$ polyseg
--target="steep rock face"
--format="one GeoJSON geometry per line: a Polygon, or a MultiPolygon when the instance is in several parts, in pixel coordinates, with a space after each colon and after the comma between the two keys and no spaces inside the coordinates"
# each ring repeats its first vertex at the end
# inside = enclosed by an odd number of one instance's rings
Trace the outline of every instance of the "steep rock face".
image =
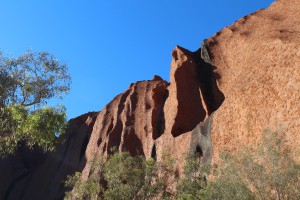
{"type": "Polygon", "coordinates": [[[225,97],[216,85],[216,78],[213,74],[214,66],[206,62],[202,59],[201,54],[208,56],[200,50],[193,53],[181,47],[176,47],[172,54],[173,57],[171,67],[170,80],[170,84],[163,80],[157,76],[151,81],[141,81],[130,85],[129,89],[112,100],[98,115],[87,149],[85,156],[88,161],[83,171],[83,178],[87,179],[90,173],[91,166],[96,158],[102,155],[106,156],[111,153],[111,148],[115,147],[119,151],[128,151],[133,155],[141,155],[148,158],[154,155],[159,161],[164,154],[170,154],[174,159],[178,161],[178,170],[182,173],[185,153],[191,149],[194,151],[200,151],[206,161],[210,161],[211,153],[211,147],[210,136],[207,125],[210,125],[210,116],[222,103],[225,97]]]}
{"type": "Polygon", "coordinates": [[[216,67],[210,64],[210,59],[206,47],[206,42],[204,41],[201,48],[197,51],[193,53],[183,48],[178,46],[173,50],[170,77],[169,96],[164,107],[164,111],[166,118],[166,132],[171,132],[174,137],[178,136],[186,132],[191,131],[201,122],[202,122],[216,110],[220,107],[225,98],[223,93],[218,88],[217,82],[218,76],[214,71],[216,67]]]}
{"type": "MultiPolygon", "coordinates": [[[[150,157],[153,146],[154,140],[162,134],[164,130],[164,120],[163,107],[168,94],[168,83],[156,75],[152,81],[142,81],[131,84],[128,90],[114,98],[99,114],[96,120],[94,128],[85,155],[87,160],[92,161],[100,155],[106,155],[111,153],[111,148],[115,147],[120,151],[129,151],[133,155],[140,155],[150,157]]],[[[88,162],[83,172],[84,177],[88,176],[92,162],[88,162]]]]}
{"type": "Polygon", "coordinates": [[[245,144],[251,144],[255,145],[260,139],[262,129],[267,128],[274,130],[281,129],[286,134],[285,142],[296,153],[300,146],[300,108],[299,104],[300,100],[300,27],[300,1],[294,0],[281,0],[273,3],[268,9],[258,11],[242,18],[230,26],[223,29],[212,37],[208,39],[208,44],[213,65],[217,66],[217,70],[221,77],[219,81],[219,87],[225,95],[226,99],[218,111],[214,113],[212,131],[214,151],[216,155],[220,152],[226,150],[234,151],[245,144]]]}
{"type": "Polygon", "coordinates": [[[206,112],[201,101],[198,100],[201,99],[199,87],[199,81],[197,71],[197,63],[193,58],[193,54],[187,50],[180,47],[176,47],[173,51],[172,56],[173,57],[171,65],[170,80],[171,83],[169,89],[170,94],[165,106],[164,111],[166,114],[166,131],[171,132],[173,136],[178,136],[183,133],[193,130],[197,124],[201,121],[203,121],[206,116],[206,112]]]}
{"type": "Polygon", "coordinates": [[[210,58],[207,51],[206,42],[204,41],[200,49],[195,52],[191,52],[183,48],[178,46],[173,50],[172,57],[170,77],[169,96],[166,101],[164,109],[166,128],[163,135],[156,141],[156,146],[158,150],[158,159],[164,152],[170,152],[171,156],[176,160],[179,173],[183,172],[183,168],[185,156],[188,151],[196,152],[203,157],[203,161],[206,163],[211,161],[212,150],[210,130],[210,127],[212,119],[212,113],[220,107],[225,98],[223,93],[219,89],[217,83],[218,75],[215,71],[216,67],[210,64],[210,58]]]}
{"type": "Polygon", "coordinates": [[[86,161],[84,155],[86,146],[88,141],[95,121],[94,117],[96,113],[88,113],[70,121],[68,131],[64,138],[65,142],[57,147],[57,152],[45,154],[42,150],[36,149],[31,151],[24,147],[19,148],[15,156],[10,156],[0,161],[0,178],[1,182],[0,193],[0,199],[7,199],[11,200],[20,199],[26,199],[30,200],[35,199],[47,199],[51,200],[56,199],[62,199],[66,190],[63,185],[63,182],[68,174],[72,174],[76,171],[81,171],[86,161]]]}

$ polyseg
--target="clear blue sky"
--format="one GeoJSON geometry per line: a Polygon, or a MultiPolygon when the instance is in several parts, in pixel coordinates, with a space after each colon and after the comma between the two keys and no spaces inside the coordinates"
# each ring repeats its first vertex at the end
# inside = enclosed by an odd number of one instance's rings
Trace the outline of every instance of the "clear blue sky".
{"type": "Polygon", "coordinates": [[[240,18],[259,9],[268,7],[274,0],[196,0],[95,0],[74,0],[70,1],[64,0],[29,0],[25,1],[7,0],[0,0],[0,50],[17,56],[26,50],[31,48],[35,51],[48,51],[60,60],[68,64],[72,79],[72,90],[62,103],[67,107],[68,118],[72,118],[90,111],[100,111],[113,97],[127,89],[130,83],[140,80],[152,79],[153,75],[159,75],[168,81],[172,50],[177,44],[193,51],[199,48],[203,39],[211,36],[224,27],[229,25],[240,18]]]}

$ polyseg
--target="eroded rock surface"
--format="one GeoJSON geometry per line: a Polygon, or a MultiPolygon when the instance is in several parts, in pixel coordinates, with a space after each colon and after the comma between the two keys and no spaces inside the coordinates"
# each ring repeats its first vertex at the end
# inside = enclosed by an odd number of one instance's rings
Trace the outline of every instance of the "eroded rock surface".
{"type": "MultiPolygon", "coordinates": [[[[86,153],[86,159],[92,161],[100,155],[106,155],[111,153],[111,148],[115,147],[118,151],[129,151],[133,155],[140,155],[149,157],[153,148],[154,140],[158,138],[164,132],[165,126],[163,108],[165,101],[168,96],[168,83],[160,78],[159,76],[155,76],[152,81],[142,81],[131,84],[128,90],[114,98],[98,115],[88,146],[86,153]]],[[[86,165],[83,175],[87,177],[92,163],[86,165]]]]}
{"type": "Polygon", "coordinates": [[[216,82],[219,77],[214,70],[217,68],[208,62],[209,56],[206,48],[200,49],[193,53],[181,47],[177,46],[173,51],[172,56],[173,57],[171,65],[170,79],[169,94],[164,111],[166,118],[166,132],[171,132],[175,137],[192,130],[201,122],[206,118],[211,115],[211,113],[219,108],[225,98],[223,93],[219,90],[216,82]]]}

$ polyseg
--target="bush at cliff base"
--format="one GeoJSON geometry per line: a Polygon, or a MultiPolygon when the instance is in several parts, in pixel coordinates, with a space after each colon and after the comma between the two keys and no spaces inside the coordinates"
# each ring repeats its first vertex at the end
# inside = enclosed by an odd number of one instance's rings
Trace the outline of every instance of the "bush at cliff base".
{"type": "Polygon", "coordinates": [[[300,166],[292,158],[291,152],[283,146],[284,134],[280,131],[276,131],[264,130],[262,141],[256,149],[244,148],[234,155],[226,152],[221,154],[221,162],[214,166],[202,165],[200,156],[192,153],[187,154],[183,177],[180,179],[176,176],[175,169],[175,162],[169,155],[159,163],[152,159],[146,160],[142,157],[131,157],[128,152],[116,153],[109,158],[107,162],[101,157],[93,163],[91,173],[86,181],[81,178],[81,173],[77,172],[74,176],[69,176],[66,182],[66,186],[71,190],[66,193],[66,199],[122,199],[126,200],[137,199],[173,199],[192,200],[196,199],[217,200],[242,200],[285,199],[300,200],[300,166]],[[169,189],[171,185],[177,185],[175,192],[169,189]],[[214,177],[208,180],[209,173],[214,177]]]}
{"type": "Polygon", "coordinates": [[[207,199],[283,199],[300,200],[300,166],[293,158],[292,153],[284,144],[285,132],[281,130],[273,131],[267,129],[263,131],[262,138],[262,142],[258,145],[257,149],[249,148],[244,148],[234,155],[225,152],[221,155],[222,161],[215,169],[213,173],[216,178],[209,183],[207,189],[207,199]]]}

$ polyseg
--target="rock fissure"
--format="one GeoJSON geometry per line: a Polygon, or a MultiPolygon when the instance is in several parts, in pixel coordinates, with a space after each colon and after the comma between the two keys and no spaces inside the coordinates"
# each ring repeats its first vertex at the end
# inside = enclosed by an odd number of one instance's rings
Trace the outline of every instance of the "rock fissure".
{"type": "Polygon", "coordinates": [[[165,112],[169,114],[167,118],[168,124],[170,124],[168,128],[172,134],[172,135],[176,137],[189,131],[191,131],[201,122],[202,122],[215,111],[219,108],[225,99],[224,95],[220,90],[217,82],[220,76],[217,72],[217,67],[213,66],[210,58],[209,47],[206,40],[204,40],[200,49],[193,53],[181,47],[177,47],[172,51],[173,58],[171,66],[171,70],[169,91],[173,95],[170,95],[166,102],[165,112]],[[176,112],[169,111],[175,107],[177,107],[176,112]]]}

